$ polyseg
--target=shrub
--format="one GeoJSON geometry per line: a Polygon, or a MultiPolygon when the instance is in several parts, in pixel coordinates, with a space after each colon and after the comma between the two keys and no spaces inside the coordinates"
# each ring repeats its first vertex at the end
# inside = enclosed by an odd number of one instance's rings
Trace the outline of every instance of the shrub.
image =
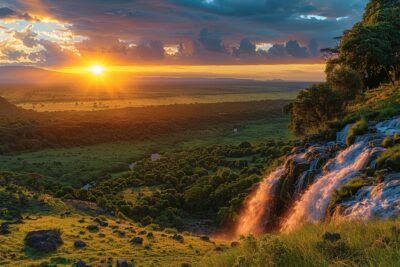
{"type": "Polygon", "coordinates": [[[381,156],[377,159],[377,165],[378,169],[386,168],[390,168],[396,171],[400,171],[400,145],[397,145],[390,148],[383,152],[381,156]]]}
{"type": "Polygon", "coordinates": [[[388,148],[394,145],[392,144],[394,143],[392,138],[389,136],[388,136],[384,138],[382,142],[382,146],[385,148],[388,148]]]}
{"type": "Polygon", "coordinates": [[[337,205],[338,204],[342,202],[343,200],[352,196],[362,187],[366,185],[367,183],[364,179],[360,178],[354,178],[349,181],[349,182],[342,186],[338,189],[333,192],[329,205],[326,212],[326,216],[327,220],[329,220],[331,216],[332,216],[337,205]]]}
{"type": "Polygon", "coordinates": [[[346,140],[346,144],[349,146],[353,144],[357,135],[360,135],[364,133],[368,130],[368,124],[367,120],[363,118],[355,123],[349,130],[348,133],[346,140]]]}

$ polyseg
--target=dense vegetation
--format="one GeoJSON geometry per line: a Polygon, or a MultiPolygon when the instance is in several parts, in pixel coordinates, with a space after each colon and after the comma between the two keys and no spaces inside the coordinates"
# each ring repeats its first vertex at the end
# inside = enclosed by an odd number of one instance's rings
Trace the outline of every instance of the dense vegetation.
{"type": "Polygon", "coordinates": [[[398,266],[399,258],[400,232],[400,226],[398,221],[390,221],[377,221],[366,224],[360,223],[346,223],[335,226],[317,225],[307,225],[300,229],[289,234],[267,234],[258,239],[251,237],[246,238],[241,241],[242,245],[228,251],[221,255],[217,255],[202,262],[201,266],[215,266],[219,267],[234,266],[250,267],[255,266],[300,266],[304,267],[337,266],[398,266]],[[338,241],[323,240],[322,237],[325,231],[334,231],[340,233],[341,237],[338,241]]]}
{"type": "Polygon", "coordinates": [[[49,112],[39,113],[16,108],[2,99],[1,101],[5,106],[4,110],[0,110],[0,154],[19,151],[36,150],[47,147],[66,147],[88,145],[109,142],[136,140],[146,140],[189,130],[207,129],[225,124],[232,124],[248,120],[282,117],[282,107],[288,102],[283,100],[209,104],[176,105],[121,109],[90,112],[49,112]]]}
{"type": "Polygon", "coordinates": [[[233,218],[237,210],[251,187],[260,180],[266,168],[271,167],[275,159],[285,154],[291,148],[280,142],[269,141],[268,143],[261,143],[254,146],[247,142],[242,143],[237,146],[229,145],[218,145],[164,154],[159,160],[144,159],[135,163],[133,170],[115,178],[106,177],[92,181],[97,185],[91,189],[75,189],[70,186],[62,186],[48,182],[33,175],[27,176],[7,176],[9,180],[37,191],[48,192],[56,192],[55,196],[67,199],[77,199],[95,202],[115,214],[128,217],[140,222],[144,225],[155,223],[165,227],[183,227],[182,218],[197,215],[201,218],[209,217],[215,223],[222,223],[233,218]],[[126,192],[139,191],[133,198],[126,198],[126,192]],[[150,187],[154,190],[142,194],[141,189],[150,187]]]}
{"type": "Polygon", "coordinates": [[[326,70],[327,82],[320,85],[315,85],[302,91],[293,103],[287,106],[286,110],[291,116],[291,128],[297,136],[309,133],[325,131],[337,122],[342,123],[341,118],[350,113],[349,105],[364,101],[364,92],[378,87],[383,83],[390,83],[393,87],[400,78],[400,9],[399,2],[394,0],[372,0],[367,6],[362,21],[354,25],[352,29],[344,32],[337,48],[322,49],[328,59],[326,70]],[[326,106],[335,105],[335,107],[327,108],[326,106]]]}

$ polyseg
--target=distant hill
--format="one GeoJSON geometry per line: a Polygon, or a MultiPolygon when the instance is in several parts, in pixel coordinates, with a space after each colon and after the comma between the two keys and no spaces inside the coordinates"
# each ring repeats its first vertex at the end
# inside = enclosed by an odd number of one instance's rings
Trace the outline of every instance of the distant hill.
{"type": "Polygon", "coordinates": [[[0,68],[0,84],[20,84],[24,85],[35,84],[65,83],[71,83],[76,77],[76,75],[62,73],[45,69],[33,67],[23,66],[4,66],[0,68]]]}
{"type": "Polygon", "coordinates": [[[5,99],[1,97],[0,98],[0,116],[8,117],[9,116],[25,113],[30,112],[14,105],[9,102],[5,99]]]}

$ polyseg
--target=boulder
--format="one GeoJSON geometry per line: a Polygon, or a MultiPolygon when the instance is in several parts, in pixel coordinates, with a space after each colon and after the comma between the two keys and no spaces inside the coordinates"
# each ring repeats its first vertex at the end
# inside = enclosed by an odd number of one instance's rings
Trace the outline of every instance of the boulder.
{"type": "Polygon", "coordinates": [[[118,234],[119,238],[120,236],[121,238],[126,236],[126,232],[121,230],[115,230],[112,232],[118,234]]]}
{"type": "Polygon", "coordinates": [[[96,225],[88,225],[86,228],[91,232],[95,232],[99,231],[99,227],[96,225]]]}
{"type": "Polygon", "coordinates": [[[152,232],[148,232],[147,234],[147,238],[152,239],[154,238],[154,234],[152,232]]]}
{"type": "Polygon", "coordinates": [[[133,244],[137,244],[142,245],[143,243],[143,238],[139,237],[134,237],[130,242],[133,244]]]}
{"type": "Polygon", "coordinates": [[[86,247],[86,243],[84,241],[80,240],[76,240],[74,243],[74,247],[77,248],[82,248],[86,247]]]}
{"type": "Polygon", "coordinates": [[[234,242],[231,242],[230,246],[233,248],[233,247],[237,247],[241,244],[240,243],[236,241],[232,241],[234,242]]]}
{"type": "Polygon", "coordinates": [[[125,259],[118,259],[116,265],[116,267],[132,267],[132,264],[128,263],[125,259]]]}
{"type": "Polygon", "coordinates": [[[204,235],[199,238],[203,241],[209,242],[210,240],[209,236],[205,235],[204,235]]]}
{"type": "Polygon", "coordinates": [[[62,245],[63,243],[60,231],[54,230],[40,230],[38,231],[28,232],[24,240],[26,245],[38,251],[39,252],[47,253],[56,251],[58,247],[62,245]]]}
{"type": "Polygon", "coordinates": [[[5,235],[11,233],[11,231],[9,229],[9,224],[5,223],[2,223],[0,227],[0,235],[5,235]]]}
{"type": "Polygon", "coordinates": [[[147,233],[147,231],[143,230],[138,233],[140,235],[146,235],[147,233]]]}
{"type": "Polygon", "coordinates": [[[322,237],[323,240],[326,241],[335,242],[341,239],[341,235],[338,233],[325,232],[322,237]]]}
{"type": "Polygon", "coordinates": [[[108,222],[105,221],[100,219],[101,218],[96,218],[93,220],[99,224],[99,225],[103,227],[107,227],[109,225],[108,222]]]}
{"type": "Polygon", "coordinates": [[[170,236],[171,239],[181,242],[185,241],[184,240],[183,236],[178,234],[174,234],[173,236],[170,236]]]}
{"type": "Polygon", "coordinates": [[[85,261],[81,260],[77,261],[79,262],[76,262],[74,266],[77,267],[92,267],[89,265],[87,265],[85,261]]]}
{"type": "Polygon", "coordinates": [[[219,252],[223,251],[222,247],[218,246],[216,247],[215,247],[214,251],[218,251],[219,252]]]}

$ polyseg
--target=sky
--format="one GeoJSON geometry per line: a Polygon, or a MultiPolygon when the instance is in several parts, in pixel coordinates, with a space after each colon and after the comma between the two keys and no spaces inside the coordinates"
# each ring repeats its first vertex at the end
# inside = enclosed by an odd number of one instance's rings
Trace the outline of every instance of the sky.
{"type": "Polygon", "coordinates": [[[98,62],[109,65],[140,66],[196,66],[212,66],[217,67],[243,65],[250,71],[264,65],[294,65],[302,66],[309,64],[322,72],[323,61],[319,52],[321,48],[335,46],[334,39],[360,19],[367,0],[125,0],[0,0],[0,65],[29,65],[56,68],[67,66],[89,65],[98,62]]]}

